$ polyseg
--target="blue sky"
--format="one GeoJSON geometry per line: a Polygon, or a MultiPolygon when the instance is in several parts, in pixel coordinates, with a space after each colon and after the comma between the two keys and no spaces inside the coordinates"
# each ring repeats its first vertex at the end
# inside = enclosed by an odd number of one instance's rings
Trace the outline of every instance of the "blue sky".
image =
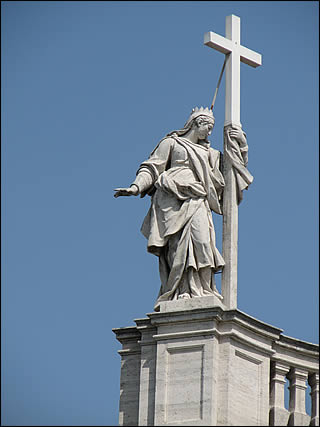
{"type": "MultiPolygon", "coordinates": [[[[156,257],[146,252],[146,241],[139,230],[150,203],[148,198],[113,198],[113,188],[131,185],[139,165],[166,133],[183,125],[193,107],[210,105],[223,62],[223,55],[203,45],[203,33],[210,31],[225,35],[225,17],[233,13],[241,18],[241,44],[262,54],[263,65],[257,69],[241,64],[241,121],[249,143],[249,170],[255,178],[239,208],[238,308],[251,316],[284,330],[284,334],[310,342],[318,343],[318,264],[319,90],[318,1],[203,2],[27,2],[2,1],[2,355],[2,425],[117,425],[120,381],[120,347],[111,328],[135,325],[134,321],[152,311],[160,287],[156,257]]],[[[221,151],[224,116],[224,77],[215,107],[216,125],[210,140],[213,146],[221,151]]],[[[221,250],[221,218],[215,215],[214,220],[221,250]]]]}

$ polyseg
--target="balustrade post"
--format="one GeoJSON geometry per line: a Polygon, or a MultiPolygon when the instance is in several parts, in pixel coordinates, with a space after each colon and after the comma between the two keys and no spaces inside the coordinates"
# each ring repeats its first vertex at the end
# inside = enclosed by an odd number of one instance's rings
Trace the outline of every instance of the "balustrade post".
{"type": "Polygon", "coordinates": [[[310,422],[310,416],[306,412],[306,408],[305,401],[306,391],[307,387],[306,382],[308,378],[308,373],[306,370],[299,368],[292,368],[287,376],[290,382],[290,386],[289,388],[290,392],[289,411],[290,411],[289,424],[287,425],[294,426],[309,426],[310,422]]]}
{"type": "Polygon", "coordinates": [[[309,376],[309,381],[308,381],[311,388],[311,394],[310,392],[311,400],[311,421],[310,425],[313,426],[319,426],[319,375],[318,373],[314,373],[309,376]]]}
{"type": "Polygon", "coordinates": [[[271,363],[270,393],[270,404],[269,425],[274,426],[284,426],[288,425],[289,411],[285,409],[284,400],[284,388],[286,381],[286,376],[290,370],[289,366],[279,362],[275,361],[271,363]]]}

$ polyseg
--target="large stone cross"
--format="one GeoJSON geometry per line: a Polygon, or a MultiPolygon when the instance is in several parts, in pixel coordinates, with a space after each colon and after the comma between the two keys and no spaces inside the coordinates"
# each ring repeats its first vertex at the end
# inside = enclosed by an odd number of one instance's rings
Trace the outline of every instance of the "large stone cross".
{"type": "MultiPolygon", "coordinates": [[[[241,127],[240,116],[240,62],[243,62],[251,66],[256,67],[262,64],[261,55],[245,47],[240,45],[240,18],[234,15],[226,16],[226,38],[212,32],[207,32],[204,37],[204,44],[221,52],[227,56],[226,64],[225,91],[225,127],[235,125],[241,127]]],[[[226,264],[222,273],[221,289],[224,299],[224,303],[228,309],[233,309],[237,308],[237,257],[238,235],[238,207],[236,195],[236,185],[234,173],[230,164],[224,164],[224,170],[225,186],[223,202],[223,243],[222,247],[224,260],[226,264]]]]}

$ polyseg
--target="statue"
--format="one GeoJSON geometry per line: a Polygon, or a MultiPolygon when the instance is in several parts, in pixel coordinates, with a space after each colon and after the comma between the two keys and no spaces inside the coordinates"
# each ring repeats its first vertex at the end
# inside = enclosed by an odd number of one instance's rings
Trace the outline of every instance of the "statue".
{"type": "MultiPolygon", "coordinates": [[[[226,263],[216,247],[215,231],[211,211],[222,216],[222,202],[225,183],[222,165],[222,156],[219,151],[211,147],[208,138],[214,126],[215,120],[211,109],[201,107],[193,109],[187,121],[182,129],[173,131],[163,138],[152,152],[147,160],[141,163],[134,181],[129,188],[116,188],[114,197],[145,195],[151,196],[151,205],[140,229],[148,241],[147,251],[159,257],[159,266],[161,286],[154,310],[159,310],[159,303],[165,301],[214,295],[223,300],[216,287],[214,274],[222,270],[226,263]]],[[[225,128],[225,140],[227,140],[227,155],[234,168],[239,204],[242,197],[242,191],[248,187],[253,178],[246,169],[248,148],[245,135],[240,126],[230,126],[225,128]]]]}

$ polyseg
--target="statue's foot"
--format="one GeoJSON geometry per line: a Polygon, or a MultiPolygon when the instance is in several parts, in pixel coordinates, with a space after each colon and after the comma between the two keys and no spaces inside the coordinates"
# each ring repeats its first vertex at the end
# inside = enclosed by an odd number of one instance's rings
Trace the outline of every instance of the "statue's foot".
{"type": "Polygon", "coordinates": [[[178,299],[189,299],[191,298],[189,294],[187,293],[182,293],[184,294],[180,294],[178,297],[178,299]]]}

